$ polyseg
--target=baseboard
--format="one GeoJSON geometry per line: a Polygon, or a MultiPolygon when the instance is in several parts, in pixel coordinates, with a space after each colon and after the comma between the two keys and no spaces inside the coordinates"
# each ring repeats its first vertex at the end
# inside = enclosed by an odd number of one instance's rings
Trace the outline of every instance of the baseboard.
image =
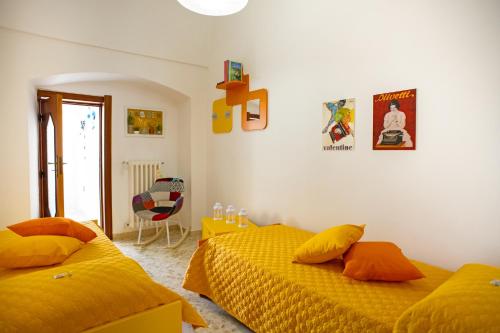
{"type": "MultiPolygon", "coordinates": [[[[130,231],[126,231],[118,233],[114,233],[113,236],[113,240],[127,240],[136,239],[138,236],[138,230],[128,230],[130,231]]],[[[142,229],[142,234],[144,237],[148,237],[153,236],[156,232],[156,228],[154,227],[150,227],[142,229]]],[[[178,229],[177,225],[170,225],[171,231],[173,227],[174,228],[176,228],[173,230],[179,230],[178,229]]],[[[191,232],[197,232],[201,233],[201,229],[196,229],[198,230],[191,230],[191,232]]]]}
{"type": "MultiPolygon", "coordinates": [[[[127,240],[134,239],[138,237],[138,230],[129,230],[131,231],[126,231],[118,233],[114,233],[113,236],[113,240],[127,240]]],[[[142,235],[146,237],[151,236],[152,236],[156,233],[156,229],[155,227],[152,227],[148,228],[144,228],[142,231],[142,235]]]]}

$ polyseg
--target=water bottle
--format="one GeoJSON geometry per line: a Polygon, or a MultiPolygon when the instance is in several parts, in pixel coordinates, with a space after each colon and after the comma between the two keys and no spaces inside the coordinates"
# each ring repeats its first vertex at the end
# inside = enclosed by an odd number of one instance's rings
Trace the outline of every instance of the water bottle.
{"type": "Polygon", "coordinates": [[[246,228],[248,225],[248,218],[246,209],[243,208],[239,210],[238,217],[238,227],[242,228],[246,228]]]}
{"type": "Polygon", "coordinates": [[[229,224],[234,224],[236,219],[235,209],[232,205],[228,205],[226,211],[226,223],[229,224]]]}
{"type": "Polygon", "coordinates": [[[218,221],[222,220],[223,211],[223,207],[221,203],[218,202],[217,201],[213,207],[213,219],[214,221],[218,221]]]}

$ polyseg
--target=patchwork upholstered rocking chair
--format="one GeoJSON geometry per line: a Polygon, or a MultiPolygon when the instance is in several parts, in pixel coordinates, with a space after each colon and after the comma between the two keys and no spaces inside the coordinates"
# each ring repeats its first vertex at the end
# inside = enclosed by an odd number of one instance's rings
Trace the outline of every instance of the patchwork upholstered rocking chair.
{"type": "Polygon", "coordinates": [[[184,183],[182,179],[178,178],[162,178],[156,180],[152,187],[147,191],[134,196],[132,203],[135,215],[140,217],[138,239],[136,245],[145,246],[150,244],[159,238],[162,233],[166,230],[167,238],[167,248],[174,248],[180,245],[185,239],[189,233],[191,226],[183,227],[180,221],[176,221],[180,229],[181,236],[179,240],[171,245],[169,225],[169,218],[178,213],[182,209],[184,198],[181,192],[184,192],[184,183]],[[156,234],[152,237],[142,242],[142,237],[143,225],[145,221],[152,221],[156,226],[156,234]],[[169,204],[160,205],[167,202],[169,204]]]}

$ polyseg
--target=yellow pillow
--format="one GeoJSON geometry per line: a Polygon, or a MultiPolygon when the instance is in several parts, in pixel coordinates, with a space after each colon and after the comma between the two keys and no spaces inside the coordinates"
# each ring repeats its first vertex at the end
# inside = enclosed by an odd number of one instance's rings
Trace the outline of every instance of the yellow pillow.
{"type": "Polygon", "coordinates": [[[337,258],[347,251],[351,245],[359,240],[363,236],[365,224],[359,226],[355,225],[341,225],[326,230],[316,235],[300,246],[295,252],[293,260],[294,262],[305,263],[322,263],[337,258]]]}
{"type": "Polygon", "coordinates": [[[394,333],[413,332],[459,332],[467,333],[474,332],[489,333],[500,332],[500,286],[495,286],[493,281],[500,278],[500,268],[478,264],[468,264],[463,266],[446,281],[431,293],[405,311],[395,323],[394,333]]]}
{"type": "Polygon", "coordinates": [[[11,237],[3,232],[0,241],[0,267],[9,268],[21,268],[43,266],[51,265],[63,262],[68,257],[82,247],[82,242],[75,238],[63,236],[56,236],[49,235],[21,237],[11,237]]]}

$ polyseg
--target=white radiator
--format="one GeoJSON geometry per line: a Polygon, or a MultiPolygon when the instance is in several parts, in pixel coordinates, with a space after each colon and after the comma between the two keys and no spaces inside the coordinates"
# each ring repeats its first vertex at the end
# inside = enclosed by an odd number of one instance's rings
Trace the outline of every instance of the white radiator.
{"type": "MultiPolygon", "coordinates": [[[[132,198],[136,195],[146,191],[152,186],[155,180],[161,176],[161,167],[164,162],[158,161],[127,161],[128,165],[129,181],[129,227],[134,229],[139,227],[140,219],[134,213],[132,206],[132,198]]],[[[144,227],[153,226],[152,222],[144,220],[144,227]]]]}

